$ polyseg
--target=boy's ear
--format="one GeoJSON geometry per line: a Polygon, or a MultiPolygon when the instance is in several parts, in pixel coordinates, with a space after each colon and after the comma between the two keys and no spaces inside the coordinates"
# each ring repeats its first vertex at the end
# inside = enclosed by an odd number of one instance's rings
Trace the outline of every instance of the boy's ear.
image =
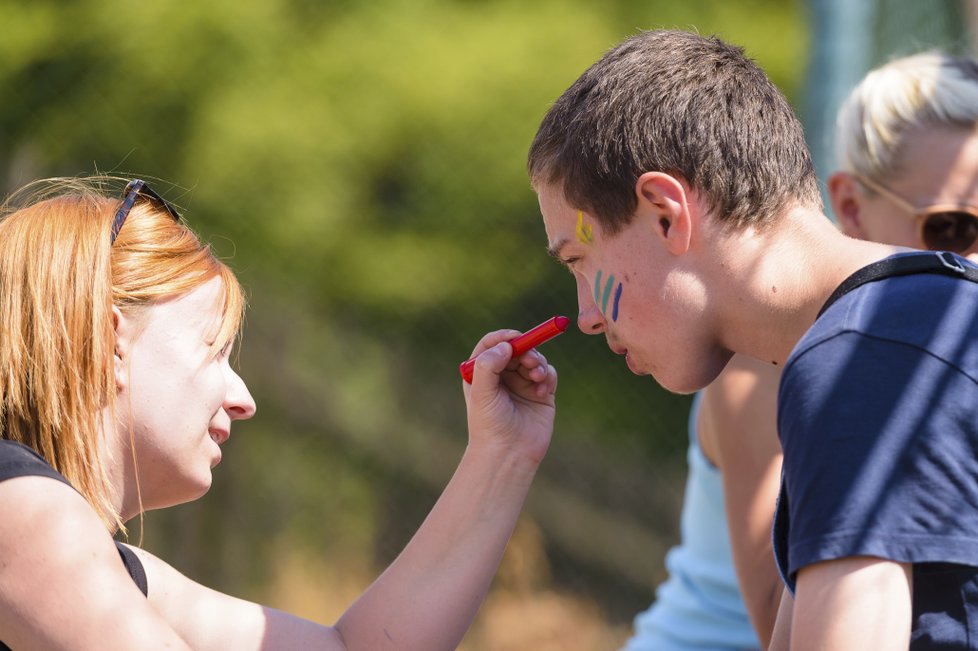
{"type": "Polygon", "coordinates": [[[640,176],[636,183],[636,193],[638,201],[637,216],[648,220],[651,226],[662,240],[667,250],[675,255],[680,255],[689,249],[692,239],[693,224],[691,219],[688,189],[682,182],[672,175],[660,172],[646,172],[640,176]]]}
{"type": "Polygon", "coordinates": [[[861,218],[861,197],[857,180],[850,172],[839,171],[830,175],[827,181],[827,188],[832,209],[840,228],[845,234],[855,238],[866,239],[865,233],[861,218]]]}

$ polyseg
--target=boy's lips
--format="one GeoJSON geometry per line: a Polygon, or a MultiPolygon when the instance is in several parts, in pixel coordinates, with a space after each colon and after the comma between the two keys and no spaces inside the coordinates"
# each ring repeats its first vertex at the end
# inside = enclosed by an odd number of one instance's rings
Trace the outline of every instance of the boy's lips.
{"type": "Polygon", "coordinates": [[[629,369],[633,374],[640,375],[646,375],[643,371],[634,365],[632,357],[628,353],[628,349],[615,346],[610,349],[616,354],[625,356],[626,363],[629,369]]]}

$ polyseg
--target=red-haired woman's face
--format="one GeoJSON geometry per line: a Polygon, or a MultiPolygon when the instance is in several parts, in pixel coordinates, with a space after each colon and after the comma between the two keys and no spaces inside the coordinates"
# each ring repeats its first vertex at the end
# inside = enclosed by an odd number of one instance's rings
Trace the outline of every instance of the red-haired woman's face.
{"type": "MultiPolygon", "coordinates": [[[[128,442],[130,430],[134,437],[139,486],[144,508],[159,508],[195,499],[207,491],[212,481],[211,469],[221,460],[221,446],[230,435],[232,421],[252,417],[257,407],[243,380],[230,366],[228,349],[215,356],[210,345],[217,330],[223,291],[222,280],[215,278],[187,294],[148,308],[134,320],[125,320],[119,328],[120,357],[117,361],[122,378],[117,406],[119,417],[118,433],[121,441],[128,442]]],[[[127,486],[127,494],[135,490],[127,486]]]]}

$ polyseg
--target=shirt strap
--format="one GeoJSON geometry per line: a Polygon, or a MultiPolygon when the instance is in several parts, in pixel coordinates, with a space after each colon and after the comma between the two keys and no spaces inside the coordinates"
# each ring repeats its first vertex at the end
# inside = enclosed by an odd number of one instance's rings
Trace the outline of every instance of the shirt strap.
{"type": "Polygon", "coordinates": [[[970,265],[962,264],[961,258],[949,252],[924,252],[885,258],[859,269],[843,281],[830,296],[820,310],[816,318],[820,317],[829,307],[844,295],[862,285],[890,277],[923,273],[933,273],[961,278],[978,283],[978,269],[970,265]]]}

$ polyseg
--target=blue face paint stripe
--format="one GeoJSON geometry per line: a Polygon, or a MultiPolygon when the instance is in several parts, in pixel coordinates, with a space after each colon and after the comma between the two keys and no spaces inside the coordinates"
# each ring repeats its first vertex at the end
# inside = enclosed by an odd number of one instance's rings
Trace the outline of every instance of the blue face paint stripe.
{"type": "Polygon", "coordinates": [[[601,311],[606,314],[608,301],[610,296],[612,287],[614,284],[615,278],[613,274],[609,276],[605,287],[602,298],[602,304],[601,311]]]}
{"type": "Polygon", "coordinates": [[[612,318],[613,322],[617,322],[619,311],[619,303],[623,289],[623,285],[619,283],[616,289],[613,304],[612,314],[612,318]]]}
{"type": "Polygon", "coordinates": [[[598,270],[595,280],[594,285],[594,299],[596,305],[599,301],[600,291],[602,275],[602,271],[598,270]]]}

